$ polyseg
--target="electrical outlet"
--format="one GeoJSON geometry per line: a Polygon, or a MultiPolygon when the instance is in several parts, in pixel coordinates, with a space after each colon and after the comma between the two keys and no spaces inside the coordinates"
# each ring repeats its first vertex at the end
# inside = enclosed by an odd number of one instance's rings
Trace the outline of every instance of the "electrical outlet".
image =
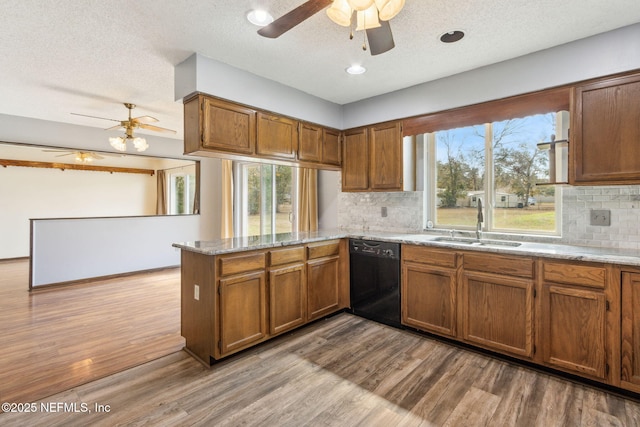
{"type": "Polygon", "coordinates": [[[196,285],[194,285],[194,299],[199,301],[199,287],[196,283],[196,285]]]}
{"type": "Polygon", "coordinates": [[[387,217],[387,207],[381,207],[381,216],[383,217],[387,217]]]}
{"type": "Polygon", "coordinates": [[[597,226],[611,226],[611,210],[590,210],[590,225],[597,226]]]}

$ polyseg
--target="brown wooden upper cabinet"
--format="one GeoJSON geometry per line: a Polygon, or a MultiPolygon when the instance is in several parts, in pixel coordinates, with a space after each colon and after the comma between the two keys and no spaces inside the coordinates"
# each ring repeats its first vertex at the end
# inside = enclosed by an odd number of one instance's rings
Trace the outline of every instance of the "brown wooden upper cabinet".
{"type": "Polygon", "coordinates": [[[330,165],[340,166],[342,162],[341,149],[341,132],[333,129],[323,128],[322,161],[323,164],[330,165]]]}
{"type": "Polygon", "coordinates": [[[295,159],[298,146],[298,122],[289,118],[261,112],[257,113],[257,139],[256,154],[269,157],[288,159],[295,159]]]}
{"type": "Polygon", "coordinates": [[[354,129],[345,132],[344,145],[342,187],[343,191],[402,191],[403,160],[402,153],[402,133],[401,122],[390,122],[363,128],[354,129]]]}
{"type": "Polygon", "coordinates": [[[184,107],[184,153],[249,161],[264,159],[279,160],[295,166],[339,170],[341,165],[341,131],[310,123],[302,122],[292,118],[256,109],[202,94],[198,94],[185,100],[184,107]]]}
{"type": "Polygon", "coordinates": [[[185,104],[185,153],[193,153],[202,150],[216,150],[235,154],[250,155],[255,152],[255,143],[256,111],[252,109],[232,103],[200,95],[189,100],[185,104]]]}
{"type": "Polygon", "coordinates": [[[345,132],[343,148],[342,187],[342,191],[367,191],[369,188],[369,154],[368,131],[365,127],[360,129],[350,130],[345,132]]]}
{"type": "Polygon", "coordinates": [[[640,119],[640,74],[636,74],[602,80],[576,87],[573,94],[573,104],[570,143],[570,183],[576,185],[636,184],[640,183],[640,119]]]}
{"type": "Polygon", "coordinates": [[[304,122],[300,122],[298,130],[299,139],[298,148],[298,160],[306,162],[311,162],[339,166],[341,165],[340,145],[340,131],[335,130],[304,122]]]}

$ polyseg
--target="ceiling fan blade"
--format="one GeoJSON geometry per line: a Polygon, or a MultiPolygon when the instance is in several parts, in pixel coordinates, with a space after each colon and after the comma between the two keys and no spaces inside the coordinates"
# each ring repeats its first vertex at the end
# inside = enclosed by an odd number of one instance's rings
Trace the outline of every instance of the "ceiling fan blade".
{"type": "Polygon", "coordinates": [[[299,6],[281,17],[277,19],[270,24],[258,30],[258,34],[264,37],[273,38],[277,38],[286,32],[312,16],[332,3],[332,0],[308,0],[308,1],[299,6]]]}
{"type": "Polygon", "coordinates": [[[77,113],[73,113],[73,112],[69,114],[80,116],[93,118],[105,120],[120,122],[120,120],[113,119],[100,117],[87,115],[77,113]]]}
{"type": "Polygon", "coordinates": [[[378,55],[386,52],[394,48],[395,46],[390,26],[388,21],[380,21],[381,26],[376,28],[366,30],[367,38],[371,54],[372,55],[378,55]]]}
{"type": "Polygon", "coordinates": [[[62,154],[54,156],[55,157],[61,157],[73,155],[76,153],[69,153],[67,154],[62,154]]]}
{"type": "Polygon", "coordinates": [[[146,115],[144,116],[142,116],[131,119],[132,122],[143,123],[151,123],[158,122],[159,120],[153,117],[146,115]]]}
{"type": "Polygon", "coordinates": [[[139,122],[138,127],[149,130],[166,133],[171,133],[175,134],[177,132],[174,130],[168,129],[152,125],[144,124],[145,123],[140,123],[139,122]]]}
{"type": "Polygon", "coordinates": [[[114,130],[124,127],[121,123],[120,125],[112,126],[114,127],[107,128],[104,130],[114,130]]]}

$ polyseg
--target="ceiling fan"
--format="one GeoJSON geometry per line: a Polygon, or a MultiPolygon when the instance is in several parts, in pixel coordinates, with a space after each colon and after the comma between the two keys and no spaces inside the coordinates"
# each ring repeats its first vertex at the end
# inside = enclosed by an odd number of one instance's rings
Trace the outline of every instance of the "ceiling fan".
{"type": "MultiPolygon", "coordinates": [[[[370,49],[371,55],[378,55],[392,49],[395,45],[389,22],[404,6],[405,0],[309,0],[257,31],[259,35],[270,38],[276,38],[283,34],[320,11],[330,5],[327,14],[332,21],[340,25],[352,28],[349,38],[353,38],[353,24],[355,15],[356,31],[365,30],[370,49]]],[[[366,42],[362,47],[366,51],[366,42]]]]}
{"type": "Polygon", "coordinates": [[[130,103],[123,103],[128,110],[128,120],[120,120],[93,116],[75,113],[70,113],[75,115],[119,122],[118,125],[105,129],[110,130],[122,128],[125,130],[125,135],[118,137],[110,137],[109,140],[112,147],[120,151],[126,151],[126,141],[131,140],[135,148],[140,152],[145,150],[149,147],[145,139],[141,137],[136,137],[133,132],[137,128],[159,132],[176,134],[175,130],[164,128],[149,124],[159,122],[156,118],[149,116],[131,117],[131,112],[137,105],[130,103]]]}
{"type": "Polygon", "coordinates": [[[75,151],[57,150],[53,149],[49,150],[46,149],[42,152],[52,152],[63,153],[55,156],[55,157],[59,157],[74,156],[77,162],[86,163],[90,163],[96,160],[100,160],[105,158],[103,157],[119,157],[123,155],[119,155],[106,153],[97,154],[96,152],[79,150],[75,151]]]}

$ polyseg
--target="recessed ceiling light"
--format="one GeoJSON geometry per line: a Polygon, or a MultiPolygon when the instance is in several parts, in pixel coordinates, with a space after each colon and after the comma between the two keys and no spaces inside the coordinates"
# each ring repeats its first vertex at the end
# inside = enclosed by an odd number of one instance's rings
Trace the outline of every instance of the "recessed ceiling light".
{"type": "Polygon", "coordinates": [[[345,70],[348,74],[355,75],[357,75],[362,74],[366,72],[366,68],[365,68],[360,65],[353,65],[349,67],[345,70]]]}
{"type": "Polygon", "coordinates": [[[255,9],[257,10],[251,10],[247,15],[247,19],[254,25],[263,27],[269,24],[274,20],[272,16],[265,10],[255,9]]]}
{"type": "Polygon", "coordinates": [[[455,31],[450,31],[445,33],[440,36],[440,41],[444,43],[453,43],[458,41],[462,39],[465,35],[463,31],[457,30],[453,30],[455,31]]]}

